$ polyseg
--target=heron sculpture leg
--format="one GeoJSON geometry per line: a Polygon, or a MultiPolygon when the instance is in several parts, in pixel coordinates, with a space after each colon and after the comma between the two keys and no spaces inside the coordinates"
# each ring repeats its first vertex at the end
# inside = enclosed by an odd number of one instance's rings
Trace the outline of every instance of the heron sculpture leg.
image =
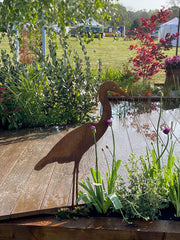
{"type": "Polygon", "coordinates": [[[72,189],[72,207],[74,207],[74,201],[75,189],[76,187],[76,201],[78,197],[78,180],[79,166],[79,162],[75,162],[74,167],[73,173],[73,177],[72,186],[73,184],[72,189]]]}

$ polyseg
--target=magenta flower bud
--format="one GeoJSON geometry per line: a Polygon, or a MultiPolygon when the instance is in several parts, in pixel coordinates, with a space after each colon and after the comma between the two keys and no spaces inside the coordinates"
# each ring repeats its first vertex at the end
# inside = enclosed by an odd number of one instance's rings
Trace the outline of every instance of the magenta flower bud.
{"type": "Polygon", "coordinates": [[[171,129],[167,127],[167,129],[166,127],[163,131],[164,134],[168,134],[169,133],[171,129]]]}
{"type": "Polygon", "coordinates": [[[96,128],[93,124],[92,126],[90,126],[91,131],[94,133],[96,133],[96,128]]]}
{"type": "Polygon", "coordinates": [[[106,122],[108,126],[112,126],[112,120],[110,119],[109,118],[106,122]]]}

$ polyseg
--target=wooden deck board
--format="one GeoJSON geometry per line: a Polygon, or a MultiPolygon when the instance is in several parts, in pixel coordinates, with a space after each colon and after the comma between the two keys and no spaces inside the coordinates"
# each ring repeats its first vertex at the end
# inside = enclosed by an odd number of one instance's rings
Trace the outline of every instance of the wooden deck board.
{"type": "MultiPolygon", "coordinates": [[[[36,212],[43,210],[69,205],[71,204],[72,178],[72,174],[74,166],[73,162],[66,164],[60,164],[56,163],[50,164],[40,171],[35,171],[34,166],[42,157],[46,155],[49,151],[67,132],[66,130],[58,132],[57,130],[29,129],[31,130],[11,131],[1,131],[0,134],[0,197],[0,219],[5,219],[21,213],[36,212]]],[[[144,114],[137,116],[132,116],[121,120],[114,117],[113,124],[113,129],[115,134],[116,148],[116,158],[122,160],[120,172],[124,178],[127,174],[124,170],[124,166],[127,162],[129,156],[132,152],[138,155],[145,154],[147,146],[151,147],[151,142],[156,140],[156,129],[158,118],[158,113],[154,112],[150,114],[144,114]]],[[[175,152],[179,157],[180,153],[180,109],[163,111],[161,122],[161,129],[165,126],[171,127],[171,122],[173,122],[173,130],[172,139],[177,141],[175,148],[175,152]]],[[[103,147],[111,165],[111,158],[106,147],[107,144],[112,151],[112,141],[111,130],[109,127],[103,137],[99,140],[98,145],[99,167],[105,176],[105,172],[107,168],[104,156],[102,150],[103,147]]],[[[90,167],[95,167],[95,151],[93,145],[84,155],[81,160],[80,165],[79,180],[84,179],[90,175],[90,167]]],[[[166,135],[161,132],[159,134],[164,143],[166,140],[166,135]]]]}
{"type": "Polygon", "coordinates": [[[144,155],[146,152],[147,141],[143,134],[142,135],[142,130],[139,124],[138,123],[137,118],[134,116],[129,118],[125,121],[127,132],[129,137],[129,141],[131,145],[132,151],[135,154],[137,154],[137,156],[142,155],[144,155]]]}
{"type": "MultiPolygon", "coordinates": [[[[174,111],[174,113],[167,111],[162,111],[162,116],[160,122],[160,128],[159,135],[163,143],[166,144],[167,138],[167,137],[162,131],[164,128],[169,127],[171,128],[170,137],[170,143],[171,141],[175,142],[176,140],[175,148],[174,150],[176,154],[180,156],[180,125],[179,121],[176,120],[179,119],[180,115],[180,111],[174,111]]],[[[158,113],[154,113],[152,114],[151,114],[150,118],[154,125],[157,126],[158,117],[158,113]]],[[[170,144],[169,143],[168,150],[170,146],[170,144]]]]}
{"type": "MultiPolygon", "coordinates": [[[[0,192],[2,197],[0,199],[0,215],[7,213],[11,214],[14,208],[19,197],[23,191],[32,172],[35,164],[37,161],[41,156],[41,152],[43,148],[43,146],[47,143],[48,139],[41,136],[41,134],[33,133],[35,134],[31,134],[31,136],[27,135],[27,143],[29,144],[24,145],[25,141],[22,142],[22,153],[21,155],[16,162],[16,163],[12,169],[9,173],[5,180],[0,187],[0,192]]],[[[13,154],[11,156],[13,159],[13,154]]],[[[13,150],[16,151],[16,148],[13,150]]]]}
{"type": "MultiPolygon", "coordinates": [[[[37,172],[32,170],[28,180],[27,179],[26,185],[23,190],[18,199],[16,205],[13,210],[12,213],[33,211],[35,209],[39,209],[41,205],[42,201],[43,198],[50,180],[53,171],[54,165],[53,163],[52,165],[47,168],[42,169],[42,171],[37,172]]],[[[48,141],[45,145],[46,149],[51,149],[55,143],[57,141],[54,141],[54,136],[50,136],[49,138],[48,136],[48,141]]],[[[42,153],[41,156],[43,157],[42,153]]]]}

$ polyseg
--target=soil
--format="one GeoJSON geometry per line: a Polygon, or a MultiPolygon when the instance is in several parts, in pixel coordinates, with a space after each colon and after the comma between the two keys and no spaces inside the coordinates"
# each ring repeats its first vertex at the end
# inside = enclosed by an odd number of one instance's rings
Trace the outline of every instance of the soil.
{"type": "Polygon", "coordinates": [[[168,206],[170,207],[161,210],[161,216],[158,218],[161,220],[169,220],[180,221],[180,217],[176,217],[176,213],[175,209],[173,205],[168,206]]]}
{"type": "MultiPolygon", "coordinates": [[[[56,217],[58,220],[71,219],[77,219],[81,217],[117,217],[122,218],[122,216],[120,212],[116,212],[108,211],[108,213],[106,214],[98,214],[95,209],[90,210],[88,207],[83,204],[77,207],[73,208],[61,208],[56,215],[56,217]]],[[[180,217],[176,217],[176,213],[175,209],[173,205],[171,205],[167,208],[165,208],[161,210],[161,213],[159,217],[157,218],[160,220],[167,220],[180,221],[180,217]]]]}

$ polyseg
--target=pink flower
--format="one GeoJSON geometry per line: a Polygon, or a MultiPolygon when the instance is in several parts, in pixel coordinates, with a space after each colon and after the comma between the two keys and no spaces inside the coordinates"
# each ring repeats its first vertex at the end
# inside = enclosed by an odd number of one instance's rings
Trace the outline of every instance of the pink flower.
{"type": "Polygon", "coordinates": [[[166,57],[165,62],[165,67],[168,68],[169,67],[170,69],[170,67],[174,68],[178,67],[176,68],[180,68],[177,66],[180,66],[180,56],[174,56],[172,57],[166,57]]]}
{"type": "Polygon", "coordinates": [[[167,127],[167,129],[166,127],[163,131],[163,133],[167,135],[170,131],[171,129],[167,127]]]}
{"type": "Polygon", "coordinates": [[[96,128],[93,124],[91,127],[90,125],[90,128],[94,135],[95,132],[96,134],[96,128]]]}
{"type": "Polygon", "coordinates": [[[112,120],[110,119],[109,118],[106,122],[108,126],[112,126],[112,120]]]}

